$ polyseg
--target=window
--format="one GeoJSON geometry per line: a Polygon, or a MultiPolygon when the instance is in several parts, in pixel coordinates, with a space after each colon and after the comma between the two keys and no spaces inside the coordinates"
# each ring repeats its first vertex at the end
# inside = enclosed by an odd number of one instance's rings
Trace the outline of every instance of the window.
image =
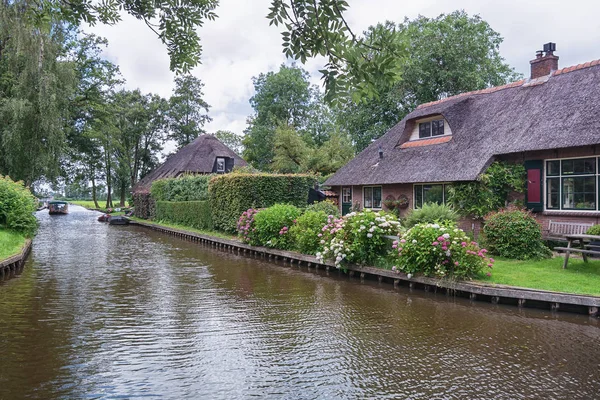
{"type": "Polygon", "coordinates": [[[551,210],[598,210],[598,186],[600,179],[598,168],[598,157],[585,158],[553,160],[546,160],[546,209],[551,210]]]}
{"type": "Polygon", "coordinates": [[[414,208],[421,208],[423,204],[428,203],[446,204],[448,196],[448,192],[449,184],[414,184],[414,208]]]}
{"type": "Polygon", "coordinates": [[[217,161],[217,172],[225,172],[225,158],[218,157],[216,163],[217,161]]]}
{"type": "Polygon", "coordinates": [[[439,119],[441,120],[437,120],[419,123],[419,138],[426,138],[434,136],[440,136],[444,135],[444,119],[439,119]]]}
{"type": "Polygon", "coordinates": [[[364,187],[363,189],[364,197],[363,208],[372,208],[379,209],[383,206],[381,205],[382,193],[382,187],[364,187]]]}
{"type": "Polygon", "coordinates": [[[351,203],[352,201],[352,189],[349,187],[343,187],[342,190],[342,203],[351,203]]]}

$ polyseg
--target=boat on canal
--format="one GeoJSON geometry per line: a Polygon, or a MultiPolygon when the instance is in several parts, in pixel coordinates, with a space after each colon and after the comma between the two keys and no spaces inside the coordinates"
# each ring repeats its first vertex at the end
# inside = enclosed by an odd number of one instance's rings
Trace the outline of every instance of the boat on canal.
{"type": "Polygon", "coordinates": [[[48,204],[49,214],[53,215],[54,214],[68,214],[68,203],[64,201],[49,201],[48,204]]]}

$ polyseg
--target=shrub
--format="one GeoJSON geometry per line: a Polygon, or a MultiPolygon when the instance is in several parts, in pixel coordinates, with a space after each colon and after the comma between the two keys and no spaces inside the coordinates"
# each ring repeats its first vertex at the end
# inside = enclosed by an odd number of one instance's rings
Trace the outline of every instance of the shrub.
{"type": "Polygon", "coordinates": [[[151,191],[151,195],[155,201],[201,201],[208,200],[208,184],[213,175],[183,175],[183,177],[162,179],[152,182],[151,191]]]}
{"type": "Polygon", "coordinates": [[[286,250],[292,248],[293,242],[289,230],[296,220],[301,214],[301,210],[293,205],[285,204],[277,204],[268,208],[261,210],[254,215],[254,225],[253,238],[259,245],[286,250]]]}
{"type": "Polygon", "coordinates": [[[548,258],[551,254],[550,250],[544,246],[542,240],[541,227],[531,212],[527,210],[512,207],[488,214],[485,218],[483,230],[485,243],[490,251],[494,254],[509,258],[522,260],[548,258]]]}
{"type": "Polygon", "coordinates": [[[455,224],[458,220],[458,215],[451,207],[434,203],[426,203],[420,208],[411,210],[403,221],[403,225],[407,228],[410,228],[418,224],[429,223],[435,223],[447,225],[450,224],[455,224]]]}
{"type": "Polygon", "coordinates": [[[317,236],[321,233],[322,229],[328,222],[328,214],[323,211],[307,210],[304,214],[297,218],[297,221],[289,230],[295,249],[305,254],[316,254],[319,249],[321,237],[317,236]]]}
{"type": "Polygon", "coordinates": [[[328,215],[339,216],[340,214],[338,206],[333,203],[333,202],[329,200],[324,200],[326,201],[316,202],[310,205],[306,209],[306,211],[321,211],[328,215]]]}
{"type": "Polygon", "coordinates": [[[280,203],[286,203],[305,208],[308,200],[309,189],[313,186],[315,179],[314,175],[298,174],[285,175],[281,174],[264,174],[231,173],[213,177],[209,184],[209,193],[212,204],[217,205],[213,209],[213,220],[216,228],[228,232],[235,232],[239,216],[245,211],[251,208],[264,208],[280,203]]]}
{"type": "Polygon", "coordinates": [[[600,235],[600,224],[596,224],[589,228],[586,233],[589,235],[600,235]]]}
{"type": "Polygon", "coordinates": [[[373,265],[377,259],[385,254],[388,243],[384,235],[397,235],[400,228],[399,223],[394,215],[381,211],[376,213],[368,209],[358,213],[353,212],[339,219],[329,218],[327,225],[322,228],[320,245],[322,246],[316,255],[319,260],[332,259],[338,269],[344,260],[352,263],[373,265]]]}
{"type": "Polygon", "coordinates": [[[251,244],[257,244],[255,236],[256,229],[254,225],[254,216],[260,211],[257,209],[249,209],[243,212],[238,221],[237,226],[238,234],[242,239],[242,241],[251,244]]]}
{"type": "Polygon", "coordinates": [[[397,249],[397,256],[394,262],[398,264],[391,269],[403,271],[409,274],[420,273],[430,276],[451,277],[462,279],[471,278],[477,275],[487,266],[491,269],[494,260],[486,257],[487,249],[481,249],[477,243],[470,240],[464,232],[452,225],[426,224],[417,224],[404,234],[399,241],[395,241],[391,247],[397,249]]]}
{"type": "Polygon", "coordinates": [[[134,213],[137,217],[145,219],[150,219],[154,218],[155,214],[155,210],[156,204],[155,200],[151,197],[150,193],[139,192],[133,194],[134,213]]]}
{"type": "Polygon", "coordinates": [[[207,201],[192,201],[178,202],[156,201],[156,219],[199,229],[204,230],[209,230],[213,229],[211,214],[211,204],[207,201]]]}
{"type": "Polygon", "coordinates": [[[11,180],[8,176],[4,177],[0,174],[0,227],[27,235],[33,235],[37,228],[37,220],[33,214],[36,210],[37,200],[30,191],[21,181],[15,182],[11,180]]]}

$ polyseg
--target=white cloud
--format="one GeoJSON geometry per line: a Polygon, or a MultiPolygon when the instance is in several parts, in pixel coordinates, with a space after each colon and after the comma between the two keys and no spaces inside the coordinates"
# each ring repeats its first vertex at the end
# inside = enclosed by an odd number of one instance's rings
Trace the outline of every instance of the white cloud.
{"type": "MultiPolygon", "coordinates": [[[[526,76],[529,71],[529,61],[543,44],[550,41],[556,42],[561,66],[568,66],[600,58],[597,44],[600,40],[600,3],[593,1],[532,0],[525,2],[518,0],[424,0],[417,2],[390,0],[356,0],[351,2],[347,17],[352,27],[358,34],[371,25],[388,20],[400,22],[406,17],[413,18],[420,14],[430,17],[464,8],[469,14],[478,14],[506,39],[500,49],[508,63],[526,76]]],[[[203,47],[202,64],[192,71],[205,83],[204,98],[212,107],[210,111],[213,121],[207,128],[208,132],[223,129],[241,133],[246,125],[246,118],[252,111],[248,101],[253,93],[252,77],[270,70],[276,70],[281,63],[285,62],[278,29],[269,25],[266,17],[271,0],[222,0],[217,10],[219,17],[216,21],[207,21],[200,31],[203,47]]],[[[145,92],[153,92],[168,97],[173,87],[173,75],[169,70],[169,62],[166,49],[149,29],[141,22],[126,16],[121,23],[113,27],[97,26],[88,30],[108,38],[110,44],[105,56],[119,65],[129,88],[139,88],[145,92]]],[[[313,83],[320,84],[320,77],[317,72],[323,65],[323,59],[310,60],[304,67],[311,72],[313,83]]]]}

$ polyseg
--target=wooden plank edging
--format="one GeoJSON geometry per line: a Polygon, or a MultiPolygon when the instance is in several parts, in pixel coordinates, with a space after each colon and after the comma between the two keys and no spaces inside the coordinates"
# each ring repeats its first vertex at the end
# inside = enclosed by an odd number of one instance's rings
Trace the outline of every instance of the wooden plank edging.
{"type": "MultiPolygon", "coordinates": [[[[495,304],[501,299],[509,299],[520,306],[525,305],[530,301],[549,303],[551,310],[558,310],[560,304],[573,306],[588,307],[589,315],[598,315],[600,307],[600,296],[581,295],[501,285],[491,285],[480,283],[440,279],[422,276],[414,276],[410,278],[404,273],[372,267],[349,265],[344,268],[349,271],[349,276],[354,276],[357,271],[362,279],[367,275],[378,278],[380,282],[385,278],[393,281],[395,287],[400,282],[407,282],[412,289],[414,284],[420,284],[427,292],[430,287],[469,294],[471,299],[475,299],[478,295],[489,297],[495,304]]],[[[279,258],[293,262],[301,262],[316,266],[322,265],[328,269],[335,268],[334,263],[327,261],[321,262],[314,256],[288,251],[249,245],[236,240],[226,239],[216,237],[139,221],[130,221],[131,224],[144,227],[178,236],[213,244],[217,246],[241,250],[245,253],[259,254],[265,256],[279,258]]]]}
{"type": "Polygon", "coordinates": [[[20,254],[15,255],[8,258],[0,261],[0,270],[3,271],[6,269],[8,269],[22,266],[30,253],[32,243],[31,239],[26,239],[25,245],[23,247],[20,254]]]}

